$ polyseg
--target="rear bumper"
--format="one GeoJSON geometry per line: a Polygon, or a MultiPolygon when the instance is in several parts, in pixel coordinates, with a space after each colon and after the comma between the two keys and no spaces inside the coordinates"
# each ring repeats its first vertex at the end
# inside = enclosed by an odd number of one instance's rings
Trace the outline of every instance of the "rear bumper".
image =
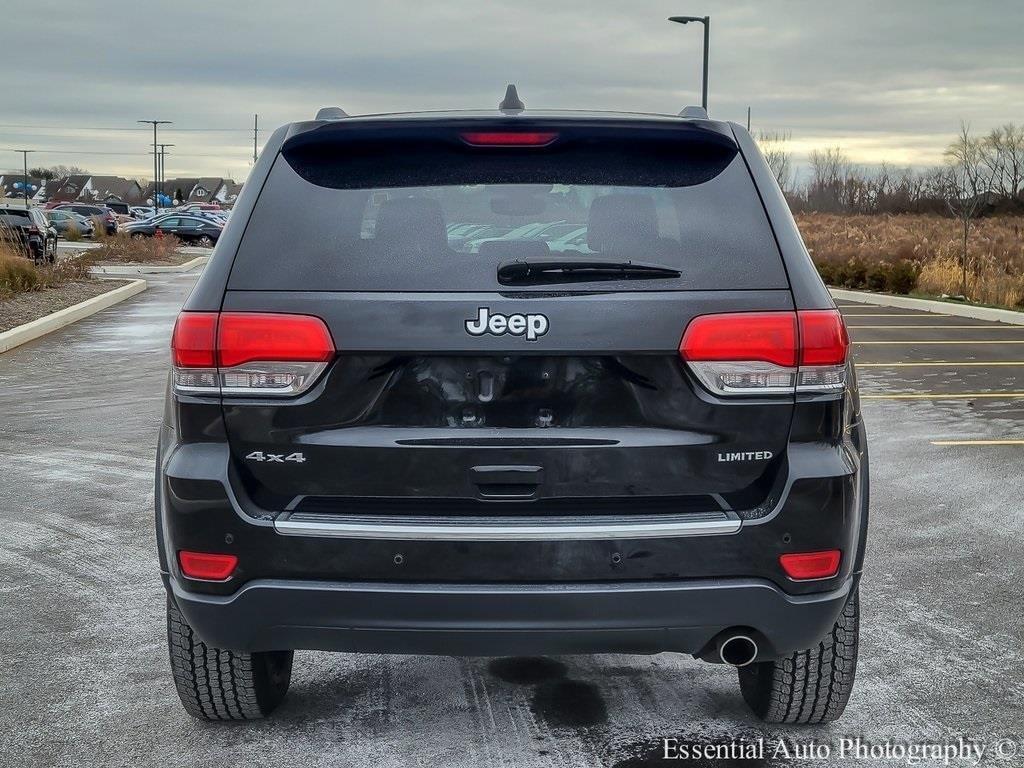
{"type": "Polygon", "coordinates": [[[656,653],[666,651],[702,654],[721,631],[741,627],[754,633],[762,652],[757,659],[765,660],[813,645],[829,632],[855,584],[853,577],[833,591],[800,596],[788,595],[767,580],[749,579],[690,580],[657,583],[545,584],[432,584],[335,582],[261,579],[249,582],[232,595],[218,596],[185,591],[172,577],[165,576],[169,591],[197,635],[214,647],[245,651],[308,649],[350,652],[492,656],[503,655],[583,653],[656,653]]]}

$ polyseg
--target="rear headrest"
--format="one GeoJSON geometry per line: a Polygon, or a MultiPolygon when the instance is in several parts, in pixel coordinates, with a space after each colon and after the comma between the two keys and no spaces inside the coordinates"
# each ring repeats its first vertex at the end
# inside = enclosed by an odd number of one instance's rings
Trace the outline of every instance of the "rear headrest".
{"type": "Polygon", "coordinates": [[[438,201],[427,198],[397,198],[385,201],[380,207],[376,221],[375,240],[382,245],[395,249],[417,251],[435,251],[447,247],[447,239],[443,211],[438,201]]]}
{"type": "Polygon", "coordinates": [[[589,248],[598,252],[626,253],[654,245],[658,240],[657,212],[652,198],[644,194],[615,193],[595,198],[590,205],[587,238],[589,248]]]}
{"type": "Polygon", "coordinates": [[[502,263],[511,261],[544,259],[550,257],[550,251],[546,243],[538,241],[493,240],[482,242],[479,247],[479,255],[489,261],[502,263]]]}

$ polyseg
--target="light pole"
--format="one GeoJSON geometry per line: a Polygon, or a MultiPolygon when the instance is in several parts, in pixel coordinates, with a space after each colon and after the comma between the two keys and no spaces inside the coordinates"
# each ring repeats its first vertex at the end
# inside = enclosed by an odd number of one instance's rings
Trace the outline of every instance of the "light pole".
{"type": "Polygon", "coordinates": [[[159,200],[157,190],[159,167],[159,158],[157,152],[157,127],[161,124],[171,124],[173,121],[161,120],[137,120],[138,123],[153,125],[153,143],[154,165],[153,192],[154,212],[159,213],[159,200]]]}
{"type": "Polygon", "coordinates": [[[165,162],[166,148],[175,146],[175,144],[166,144],[162,143],[159,145],[160,149],[159,178],[160,180],[160,190],[163,191],[163,186],[165,179],[165,162]]]}
{"type": "Polygon", "coordinates": [[[12,150],[23,154],[23,191],[25,195],[25,208],[28,209],[30,207],[28,194],[29,192],[28,173],[27,164],[27,154],[34,153],[34,150],[18,149],[19,150],[12,150]]]}
{"type": "Polygon", "coordinates": [[[703,67],[702,90],[702,107],[707,111],[708,101],[708,69],[709,47],[710,16],[674,16],[669,18],[670,21],[685,25],[691,22],[695,22],[703,24],[704,28],[703,49],[703,67]]]}

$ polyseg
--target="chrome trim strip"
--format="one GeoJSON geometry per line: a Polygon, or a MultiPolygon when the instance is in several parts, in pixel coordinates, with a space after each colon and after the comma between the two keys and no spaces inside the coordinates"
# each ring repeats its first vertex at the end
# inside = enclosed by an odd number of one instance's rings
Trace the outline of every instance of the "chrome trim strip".
{"type": "Polygon", "coordinates": [[[633,522],[620,518],[567,523],[502,519],[490,523],[442,522],[418,522],[414,520],[386,522],[378,518],[368,520],[323,515],[324,520],[312,520],[313,515],[294,516],[287,513],[274,522],[275,530],[281,535],[387,540],[458,541],[541,541],[564,540],[605,540],[651,538],[667,538],[735,534],[741,529],[742,522],[733,512],[708,515],[676,516],[659,520],[649,517],[633,522]]]}

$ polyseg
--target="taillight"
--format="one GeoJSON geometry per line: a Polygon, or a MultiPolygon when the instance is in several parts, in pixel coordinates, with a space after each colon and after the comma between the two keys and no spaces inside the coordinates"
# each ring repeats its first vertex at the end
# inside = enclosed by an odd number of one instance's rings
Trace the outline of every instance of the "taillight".
{"type": "Polygon", "coordinates": [[[782,569],[790,579],[800,581],[830,578],[835,576],[838,572],[841,560],[841,551],[836,549],[816,552],[782,554],[779,559],[782,569]]]}
{"type": "Polygon", "coordinates": [[[698,316],[692,320],[684,333],[679,350],[681,356],[704,386],[714,393],[726,396],[792,394],[796,392],[816,393],[842,391],[846,382],[846,360],[849,343],[841,315],[835,310],[734,313],[698,316]]]}
{"type": "Polygon", "coordinates": [[[846,386],[846,363],[849,346],[849,339],[844,322],[838,310],[804,310],[798,312],[800,328],[800,362],[797,391],[817,392],[842,391],[846,386]]]}
{"type": "Polygon", "coordinates": [[[472,146],[501,147],[530,147],[545,146],[551,144],[559,135],[554,132],[536,132],[514,131],[498,132],[489,131],[485,132],[464,132],[460,134],[463,141],[472,146]]]}
{"type": "Polygon", "coordinates": [[[172,337],[173,378],[175,391],[184,394],[217,394],[241,396],[287,396],[299,394],[309,389],[326,367],[336,351],[329,330],[320,318],[304,315],[235,312],[212,313],[201,312],[184,312],[179,315],[172,337]]]}

